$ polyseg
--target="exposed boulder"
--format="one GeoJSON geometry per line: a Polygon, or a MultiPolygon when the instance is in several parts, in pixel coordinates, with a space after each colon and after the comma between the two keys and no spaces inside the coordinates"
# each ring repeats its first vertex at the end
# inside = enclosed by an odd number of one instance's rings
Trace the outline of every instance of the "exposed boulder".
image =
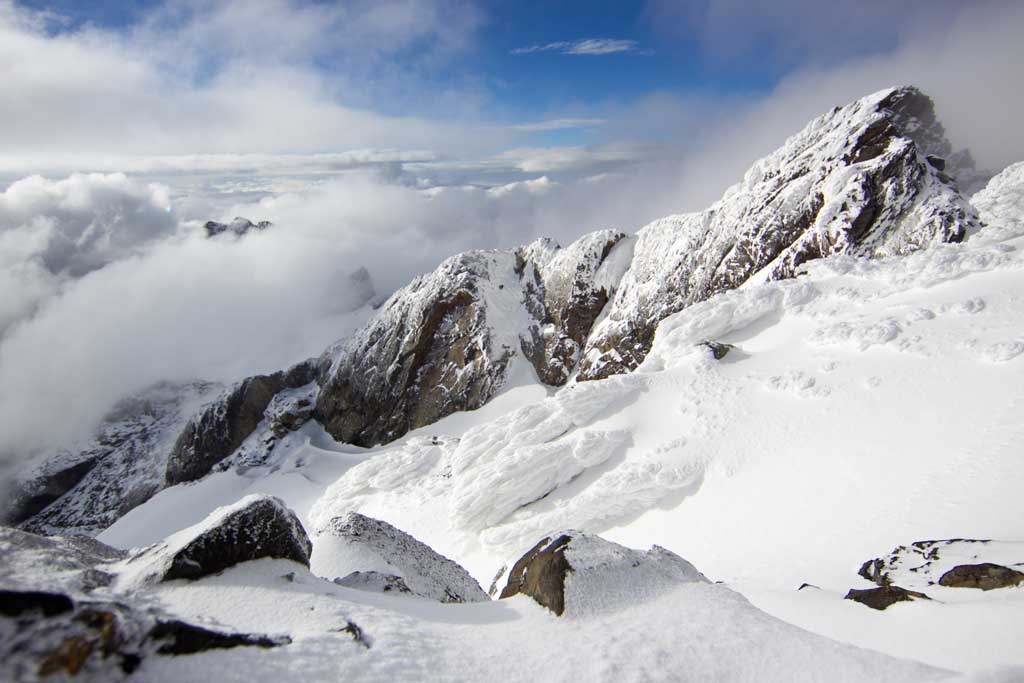
{"type": "Polygon", "coordinates": [[[166,484],[170,485],[198,479],[208,474],[217,463],[231,455],[256,428],[264,418],[264,413],[274,396],[287,389],[294,389],[313,382],[317,372],[316,362],[306,361],[287,370],[267,375],[257,375],[244,380],[225,391],[188,422],[175,442],[166,466],[166,484]]]}
{"type": "Polygon", "coordinates": [[[340,576],[339,583],[360,587],[352,584],[361,582],[364,587],[377,580],[373,577],[399,578],[408,590],[414,594],[444,603],[481,602],[491,599],[464,568],[406,533],[385,522],[351,512],[343,516],[334,518],[318,532],[315,550],[312,560],[312,571],[321,576],[340,576]]]}
{"type": "Polygon", "coordinates": [[[708,583],[707,579],[690,563],[658,545],[645,552],[629,549],[589,534],[569,531],[542,540],[519,559],[511,569],[507,584],[500,597],[504,599],[521,593],[527,595],[556,614],[580,614],[593,609],[623,606],[649,599],[682,583],[708,583]]]}
{"type": "Polygon", "coordinates": [[[991,563],[982,563],[970,565],[959,565],[943,574],[939,579],[938,583],[943,586],[954,587],[974,588],[986,591],[1001,588],[1014,587],[1024,582],[1024,573],[1007,567],[991,563]]]}
{"type": "Polygon", "coordinates": [[[816,119],[774,153],[756,162],[741,183],[729,189],[721,200],[703,212],[669,217],[652,223],[638,233],[631,264],[600,323],[589,338],[580,364],[579,379],[597,379],[637,368],[650,349],[658,323],[666,317],[722,291],[736,288],[760,271],[771,280],[796,276],[805,262],[839,253],[868,257],[904,254],[938,243],[959,241],[979,223],[975,211],[960,194],[954,180],[926,160],[929,154],[947,155],[950,148],[929,98],[913,88],[895,88],[871,95],[816,119]]]}
{"type": "Polygon", "coordinates": [[[217,509],[202,522],[177,533],[162,542],[145,549],[125,563],[127,574],[141,577],[145,581],[168,581],[176,579],[195,579],[220,572],[236,564],[262,558],[274,558],[291,560],[308,567],[312,546],[298,518],[279,498],[263,495],[250,495],[232,505],[217,509]]]}
{"type": "Polygon", "coordinates": [[[892,584],[870,589],[850,589],[844,599],[855,601],[877,610],[883,610],[896,603],[918,599],[931,600],[928,596],[922,593],[911,591],[892,584]]]}

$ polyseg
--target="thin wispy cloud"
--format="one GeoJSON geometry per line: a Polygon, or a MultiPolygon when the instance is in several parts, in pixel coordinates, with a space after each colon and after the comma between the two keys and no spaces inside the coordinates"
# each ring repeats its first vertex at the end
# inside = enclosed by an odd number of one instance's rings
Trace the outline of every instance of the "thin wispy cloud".
{"type": "Polygon", "coordinates": [[[587,55],[594,56],[621,53],[640,53],[639,45],[635,40],[600,38],[592,38],[573,41],[558,41],[542,45],[534,45],[512,49],[511,54],[520,55],[552,51],[570,55],[587,55]]]}
{"type": "Polygon", "coordinates": [[[600,126],[606,123],[606,119],[596,118],[587,118],[583,119],[575,118],[562,118],[515,125],[513,129],[519,132],[545,132],[583,128],[592,128],[600,126]]]}

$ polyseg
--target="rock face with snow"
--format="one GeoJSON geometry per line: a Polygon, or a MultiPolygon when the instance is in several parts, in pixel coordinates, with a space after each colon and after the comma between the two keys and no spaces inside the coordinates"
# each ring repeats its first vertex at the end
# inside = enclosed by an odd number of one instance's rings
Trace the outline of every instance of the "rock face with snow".
{"type": "Polygon", "coordinates": [[[196,382],[183,385],[163,383],[122,402],[107,416],[91,441],[78,448],[58,453],[21,478],[7,504],[7,522],[37,533],[78,533],[92,535],[104,529],[129,510],[146,500],[163,486],[164,471],[176,437],[196,406],[213,394],[219,387],[212,383],[196,382]]]}
{"type": "Polygon", "coordinates": [[[880,92],[817,118],[774,153],[756,162],[741,183],[729,189],[721,200],[703,212],[665,218],[645,227],[638,235],[631,264],[603,320],[586,345],[579,378],[596,379],[636,368],[649,351],[657,324],[667,316],[722,291],[734,289],[759,272],[772,279],[793,277],[807,261],[840,253],[868,257],[904,254],[942,242],[960,241],[978,223],[975,211],[961,196],[953,179],[942,171],[936,155],[948,155],[951,150],[928,97],[911,87],[880,92]]]}
{"type": "Polygon", "coordinates": [[[352,512],[333,519],[316,536],[316,548],[312,563],[313,571],[322,576],[336,576],[340,584],[360,588],[379,583],[382,591],[385,582],[376,580],[372,575],[401,579],[401,584],[390,582],[402,593],[401,586],[414,594],[444,603],[481,602],[491,599],[464,568],[402,531],[383,521],[352,512]]]}
{"type": "Polygon", "coordinates": [[[587,235],[563,250],[549,240],[541,240],[519,250],[463,253],[447,260],[434,273],[418,278],[388,299],[378,316],[350,340],[328,351],[315,416],[336,439],[366,446],[392,441],[412,429],[432,423],[454,412],[479,408],[503,385],[514,357],[524,354],[544,381],[562,385],[574,369],[580,349],[618,280],[613,267],[603,268],[623,234],[607,231],[587,235]]]}
{"type": "Polygon", "coordinates": [[[176,579],[195,579],[222,571],[236,564],[266,557],[292,560],[308,567],[312,546],[298,518],[279,498],[253,494],[235,504],[218,509],[199,524],[179,532],[161,543],[146,549],[128,562],[144,569],[141,573],[145,580],[169,581],[176,579]]]}
{"type": "Polygon", "coordinates": [[[977,564],[959,565],[944,573],[939,579],[938,583],[943,586],[951,587],[974,588],[986,591],[1001,588],[1014,587],[1024,582],[1024,573],[1004,566],[991,563],[981,563],[977,564]]]}
{"type": "MultiPolygon", "coordinates": [[[[275,396],[286,389],[293,389],[311,383],[315,377],[316,367],[314,362],[307,361],[282,372],[251,377],[236,384],[190,419],[178,437],[167,462],[166,481],[168,485],[195,480],[209,473],[215,464],[232,454],[255,429],[264,418],[264,413],[275,396]]],[[[290,414],[281,418],[282,428],[296,426],[309,417],[308,411],[304,416],[290,414]]]]}
{"type": "Polygon", "coordinates": [[[126,557],[127,553],[84,536],[47,537],[7,527],[0,527],[0,554],[3,558],[0,568],[0,587],[8,589],[30,590],[39,586],[43,578],[47,589],[78,593],[88,593],[95,589],[110,585],[114,578],[113,565],[126,557]]]}
{"type": "Polygon", "coordinates": [[[510,571],[508,582],[500,597],[504,599],[521,593],[529,596],[558,615],[581,614],[598,607],[616,607],[640,602],[681,583],[707,582],[706,578],[689,562],[657,545],[645,552],[629,549],[592,535],[571,531],[543,539],[517,561],[510,571]]]}

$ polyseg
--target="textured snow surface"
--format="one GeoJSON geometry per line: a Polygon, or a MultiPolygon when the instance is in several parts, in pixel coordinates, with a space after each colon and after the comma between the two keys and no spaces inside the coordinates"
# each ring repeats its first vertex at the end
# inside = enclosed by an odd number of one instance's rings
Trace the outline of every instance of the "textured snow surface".
{"type": "Polygon", "coordinates": [[[991,179],[988,185],[971,197],[971,203],[978,209],[981,220],[989,226],[972,239],[987,241],[996,241],[1009,239],[1024,234],[1024,161],[1012,165],[991,179]]]}

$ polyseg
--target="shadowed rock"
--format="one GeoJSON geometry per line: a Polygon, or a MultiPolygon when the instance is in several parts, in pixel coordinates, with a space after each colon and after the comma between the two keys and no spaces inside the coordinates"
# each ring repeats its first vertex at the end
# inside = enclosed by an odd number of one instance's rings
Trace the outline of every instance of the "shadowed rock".
{"type": "Polygon", "coordinates": [[[169,540],[146,549],[131,559],[131,563],[149,564],[153,567],[143,574],[161,581],[180,579],[192,580],[220,572],[239,563],[264,558],[271,558],[292,560],[308,567],[312,546],[298,518],[279,498],[262,495],[247,496],[234,505],[218,509],[200,523],[174,535],[169,540]]]}
{"type": "Polygon", "coordinates": [[[846,594],[845,599],[855,601],[877,610],[883,610],[896,603],[918,599],[931,600],[927,595],[892,585],[869,589],[852,589],[846,594]]]}
{"type": "Polygon", "coordinates": [[[1013,587],[1024,582],[1024,573],[1007,567],[991,563],[983,563],[970,565],[960,565],[955,567],[941,576],[938,582],[942,586],[980,589],[986,591],[1000,588],[1013,587]]]}

